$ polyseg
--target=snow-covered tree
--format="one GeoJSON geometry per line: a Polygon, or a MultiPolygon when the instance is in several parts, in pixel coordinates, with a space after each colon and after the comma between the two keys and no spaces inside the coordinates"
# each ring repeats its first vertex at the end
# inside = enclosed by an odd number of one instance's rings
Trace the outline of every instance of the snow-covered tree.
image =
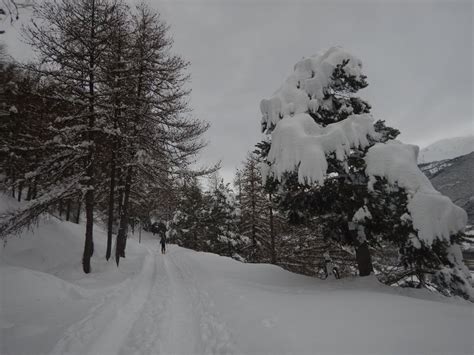
{"type": "Polygon", "coordinates": [[[172,219],[168,222],[167,231],[167,235],[170,241],[184,247],[196,250],[202,250],[203,246],[202,239],[205,232],[205,224],[207,208],[201,187],[196,179],[191,179],[184,183],[179,192],[180,195],[178,205],[172,219]]]}
{"type": "Polygon", "coordinates": [[[268,205],[260,171],[258,159],[255,154],[249,153],[241,170],[240,185],[240,194],[239,198],[240,206],[241,231],[242,235],[247,237],[251,242],[251,250],[247,253],[249,256],[249,260],[260,260],[262,256],[261,248],[267,247],[268,239],[269,230],[268,225],[268,205]]]}
{"type": "Polygon", "coordinates": [[[238,228],[238,218],[235,206],[235,197],[232,190],[230,189],[229,184],[225,184],[222,179],[215,186],[204,194],[208,205],[205,218],[205,234],[203,237],[205,241],[207,251],[213,252],[222,255],[231,256],[235,256],[240,259],[236,254],[238,255],[246,238],[241,238],[238,228]]]}
{"type": "Polygon", "coordinates": [[[416,166],[417,148],[394,140],[399,131],[384,125],[383,121],[375,122],[369,113],[370,105],[353,94],[367,85],[360,60],[338,47],[334,47],[323,53],[302,60],[296,64],[294,71],[272,97],[261,101],[262,130],[271,136],[271,142],[267,149],[265,175],[279,180],[285,195],[281,204],[295,223],[314,218],[322,226],[324,236],[354,247],[360,275],[369,275],[373,270],[369,245],[375,245],[378,240],[395,239],[400,248],[401,257],[406,263],[420,262],[420,258],[409,257],[416,254],[430,255],[430,263],[421,261],[427,273],[434,273],[433,281],[447,285],[452,290],[467,297],[471,289],[466,271],[460,258],[458,241],[466,222],[465,212],[435,190],[416,166]],[[387,207],[381,217],[378,209],[382,201],[388,202],[394,207],[387,207]],[[384,219],[383,229],[379,220],[372,223],[375,217],[384,219]],[[397,236],[392,232],[389,226],[397,227],[397,236]],[[398,194],[391,194],[394,189],[398,194]]]}
{"type": "Polygon", "coordinates": [[[255,151],[248,154],[241,168],[236,173],[234,184],[237,191],[237,202],[239,218],[239,229],[241,234],[249,239],[251,243],[245,254],[247,260],[257,262],[269,262],[276,263],[276,245],[275,240],[277,232],[277,220],[279,217],[275,215],[274,208],[274,191],[271,191],[263,182],[260,169],[260,157],[255,151]]]}
{"type": "Polygon", "coordinates": [[[197,250],[215,253],[236,258],[242,261],[241,250],[249,244],[249,239],[240,236],[238,226],[238,217],[236,211],[235,197],[231,188],[215,175],[210,177],[210,189],[204,192],[196,179],[187,180],[180,189],[180,201],[172,219],[168,224],[168,230],[167,234],[171,241],[181,246],[197,250]]]}
{"type": "MultiPolygon", "coordinates": [[[[46,0],[37,6],[34,20],[25,33],[41,59],[41,65],[31,65],[26,68],[48,89],[25,94],[31,110],[25,105],[8,112],[7,143],[4,147],[0,169],[8,184],[7,188],[14,189],[26,182],[33,186],[35,198],[21,209],[2,216],[0,233],[3,237],[31,224],[43,213],[55,206],[66,207],[66,215],[70,216],[72,201],[77,201],[78,217],[82,200],[85,199],[86,221],[86,234],[83,258],[83,268],[86,273],[90,272],[90,261],[93,251],[93,220],[97,215],[107,223],[108,235],[106,258],[111,257],[112,233],[117,230],[115,257],[117,264],[125,254],[128,226],[138,218],[146,220],[151,211],[157,209],[156,204],[150,204],[148,212],[143,206],[152,194],[168,188],[173,180],[185,174],[196,176],[213,171],[215,167],[191,172],[189,166],[206,143],[200,139],[209,125],[188,115],[187,61],[171,52],[172,42],[167,26],[156,13],[142,3],[133,10],[120,0],[46,0]],[[41,157],[25,154],[34,164],[17,164],[17,155],[11,150],[26,152],[23,140],[31,137],[44,152],[41,157]],[[32,132],[33,125],[26,122],[23,117],[33,117],[32,123],[40,122],[46,134],[32,132]],[[18,112],[22,120],[15,119],[18,112]]],[[[8,100],[17,100],[20,96],[15,93],[8,100]]]]}

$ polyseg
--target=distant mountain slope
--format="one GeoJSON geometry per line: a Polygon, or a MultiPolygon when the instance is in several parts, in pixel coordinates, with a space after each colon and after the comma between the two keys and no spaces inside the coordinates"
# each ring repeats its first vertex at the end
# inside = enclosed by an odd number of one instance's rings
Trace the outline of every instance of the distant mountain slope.
{"type": "Polygon", "coordinates": [[[422,149],[421,149],[418,160],[419,164],[423,164],[431,162],[436,162],[444,160],[456,158],[456,157],[468,154],[474,151],[474,134],[469,136],[459,137],[444,139],[436,142],[422,149]]]}
{"type": "Polygon", "coordinates": [[[474,224],[474,152],[452,159],[448,159],[424,164],[420,164],[420,168],[431,181],[434,187],[443,194],[451,198],[453,202],[468,212],[469,224],[474,224]]]}

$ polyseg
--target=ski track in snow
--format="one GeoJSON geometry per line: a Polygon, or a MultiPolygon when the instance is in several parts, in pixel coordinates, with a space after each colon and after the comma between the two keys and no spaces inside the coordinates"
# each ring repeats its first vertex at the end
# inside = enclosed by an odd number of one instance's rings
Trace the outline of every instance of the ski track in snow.
{"type": "Polygon", "coordinates": [[[69,327],[54,348],[52,354],[74,354],[105,355],[118,354],[122,355],[155,354],[235,354],[234,344],[225,325],[212,310],[213,302],[207,293],[201,289],[193,276],[192,270],[198,265],[191,265],[182,250],[172,249],[164,256],[159,253],[156,246],[146,241],[147,253],[140,273],[118,285],[112,292],[102,298],[88,313],[83,319],[69,327]]]}

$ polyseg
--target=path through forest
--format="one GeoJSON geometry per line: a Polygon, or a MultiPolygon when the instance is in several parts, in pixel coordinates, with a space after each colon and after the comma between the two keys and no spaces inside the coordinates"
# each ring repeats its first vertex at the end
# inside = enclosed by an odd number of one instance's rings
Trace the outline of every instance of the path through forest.
{"type": "Polygon", "coordinates": [[[158,252],[158,245],[155,241],[147,240],[143,244],[147,251],[142,270],[138,276],[127,281],[90,311],[84,319],[73,325],[66,332],[66,334],[58,343],[52,353],[59,354],[69,353],[80,354],[203,354],[232,353],[233,348],[224,324],[212,313],[212,303],[207,294],[200,289],[198,282],[193,276],[193,266],[185,261],[186,250],[170,245],[166,256],[158,252]]]}

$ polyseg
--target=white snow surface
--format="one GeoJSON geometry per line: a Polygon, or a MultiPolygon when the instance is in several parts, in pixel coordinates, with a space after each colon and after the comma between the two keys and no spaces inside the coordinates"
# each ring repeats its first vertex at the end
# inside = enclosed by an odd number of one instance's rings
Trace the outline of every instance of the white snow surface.
{"type": "MultiPolygon", "coordinates": [[[[419,156],[418,162],[419,164],[450,159],[460,156],[468,154],[474,151],[474,134],[469,136],[449,138],[438,141],[422,149],[419,156]]],[[[474,133],[473,127],[471,127],[471,131],[474,133]]]]}
{"type": "Polygon", "coordinates": [[[332,72],[338,64],[342,64],[344,60],[350,60],[343,70],[349,75],[357,77],[363,75],[362,70],[362,61],[340,47],[336,46],[315,55],[301,60],[295,64],[294,70],[279,89],[274,94],[271,98],[262,100],[260,104],[262,115],[262,123],[266,123],[268,127],[276,125],[283,117],[308,112],[316,112],[320,106],[325,104],[323,89],[328,86],[332,72]]]}
{"type": "Polygon", "coordinates": [[[395,140],[384,143],[378,143],[369,149],[365,159],[367,165],[366,172],[373,183],[375,176],[386,178],[389,183],[406,189],[409,200],[407,208],[410,213],[413,225],[418,232],[418,238],[430,246],[435,238],[449,240],[449,236],[465,229],[467,221],[467,214],[463,209],[457,206],[447,197],[435,190],[429,180],[417,166],[417,160],[419,148],[414,145],[404,144],[395,140]]]}
{"type": "Polygon", "coordinates": [[[135,234],[127,241],[127,255],[118,269],[112,260],[107,263],[104,258],[106,234],[96,227],[92,275],[83,275],[80,264],[84,227],[50,217],[43,220],[35,232],[26,232],[19,238],[12,238],[0,252],[1,309],[0,314],[0,354],[95,354],[99,355],[128,354],[472,354],[474,343],[472,336],[474,317],[472,304],[458,298],[444,298],[424,290],[391,288],[380,284],[373,278],[324,281],[290,273],[276,266],[261,264],[244,264],[225,257],[193,251],[170,245],[166,256],[158,252],[158,240],[144,232],[140,245],[135,234]]]}
{"type": "Polygon", "coordinates": [[[373,125],[373,119],[369,114],[352,115],[343,121],[331,124],[324,127],[316,123],[311,116],[305,113],[299,113],[292,116],[286,116],[277,123],[272,135],[271,148],[268,155],[268,159],[271,164],[270,169],[262,173],[270,173],[280,180],[284,172],[298,170],[298,178],[300,183],[323,183],[328,169],[326,155],[333,154],[339,160],[344,161],[352,147],[365,147],[369,145],[368,137],[376,135],[373,125]]]}

